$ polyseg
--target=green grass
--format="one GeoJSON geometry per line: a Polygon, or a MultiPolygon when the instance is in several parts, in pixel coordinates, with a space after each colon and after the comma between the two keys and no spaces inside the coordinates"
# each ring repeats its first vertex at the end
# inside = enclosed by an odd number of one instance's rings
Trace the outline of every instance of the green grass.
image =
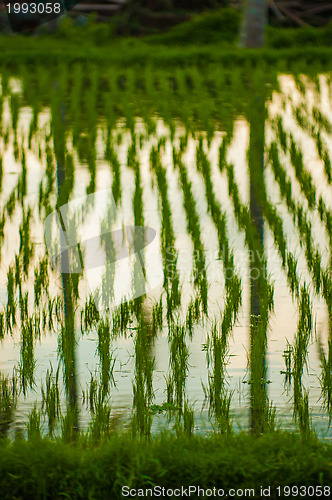
{"type": "Polygon", "coordinates": [[[260,486],[271,487],[271,498],[278,498],[275,487],[284,485],[329,486],[332,480],[331,447],[312,438],[305,440],[296,435],[272,433],[256,439],[244,434],[235,436],[202,438],[198,437],[190,438],[162,435],[149,443],[124,437],[112,437],[99,447],[87,447],[82,444],[74,446],[46,440],[25,441],[21,440],[11,443],[4,441],[0,443],[0,480],[1,496],[3,500],[17,498],[38,500],[44,498],[96,499],[121,498],[121,488],[126,485],[131,488],[152,488],[156,485],[167,488],[188,487],[194,485],[203,488],[254,488],[256,492],[255,498],[259,498],[260,486]]]}

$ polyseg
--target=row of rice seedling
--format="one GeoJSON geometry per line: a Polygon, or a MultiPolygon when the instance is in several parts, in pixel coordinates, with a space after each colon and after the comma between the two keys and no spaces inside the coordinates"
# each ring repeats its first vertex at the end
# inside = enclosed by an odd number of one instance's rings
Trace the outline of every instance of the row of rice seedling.
{"type": "Polygon", "coordinates": [[[35,370],[36,362],[34,354],[34,335],[33,318],[32,317],[28,318],[23,318],[23,322],[21,326],[21,344],[20,361],[18,366],[18,370],[20,378],[20,384],[24,395],[26,395],[28,388],[32,389],[35,385],[35,378],[34,374],[35,370]]]}
{"type": "MultiPolygon", "coordinates": [[[[111,406],[109,397],[103,395],[103,390],[98,380],[91,374],[90,382],[87,391],[89,410],[90,408],[91,419],[86,432],[85,437],[86,441],[100,442],[104,439],[107,439],[110,435],[112,431],[112,425],[111,406]]],[[[82,439],[82,431],[80,434],[80,439],[82,439]]]]}
{"type": "Polygon", "coordinates": [[[39,190],[39,198],[38,202],[39,214],[42,215],[42,210],[44,210],[45,216],[49,215],[53,209],[52,205],[51,196],[54,191],[55,187],[55,181],[56,171],[54,163],[54,160],[50,146],[47,143],[46,148],[46,164],[45,175],[46,179],[42,179],[40,183],[39,190]]]}
{"type": "Polygon", "coordinates": [[[330,121],[318,107],[314,106],[313,105],[312,112],[312,116],[314,120],[320,128],[324,130],[328,135],[332,135],[332,124],[330,121]]]}
{"type": "Polygon", "coordinates": [[[79,145],[80,140],[82,140],[81,136],[82,130],[82,90],[84,82],[83,81],[83,69],[81,64],[75,64],[72,70],[73,82],[70,91],[70,108],[71,126],[72,140],[73,146],[79,150],[81,149],[79,145]]]}
{"type": "Polygon", "coordinates": [[[312,313],[309,293],[304,285],[301,289],[299,307],[299,315],[298,326],[292,350],[292,370],[294,389],[293,403],[294,405],[294,414],[295,418],[298,423],[301,433],[307,437],[311,430],[311,425],[309,411],[309,393],[303,388],[302,379],[304,368],[307,368],[307,357],[309,342],[312,337],[312,327],[313,329],[312,313]]]}
{"type": "MultiPolygon", "coordinates": [[[[70,437],[75,438],[79,430],[78,407],[78,386],[77,373],[75,319],[75,312],[78,296],[78,290],[79,280],[82,273],[70,274],[61,272],[63,293],[62,316],[58,338],[58,355],[62,364],[63,377],[68,404],[68,408],[66,418],[63,422],[64,430],[70,437]]],[[[76,230],[76,224],[74,219],[70,219],[62,210],[60,214],[60,208],[68,202],[74,186],[75,166],[73,156],[67,152],[67,139],[65,123],[66,119],[66,111],[64,101],[68,84],[67,67],[61,67],[59,73],[52,96],[52,133],[54,140],[54,151],[57,164],[57,199],[56,208],[64,234],[68,229],[72,236],[76,230]]],[[[68,269],[70,261],[74,256],[69,252],[63,252],[63,243],[61,235],[60,239],[61,269],[68,269]]]]}
{"type": "Polygon", "coordinates": [[[134,414],[132,420],[132,427],[133,433],[143,437],[144,436],[148,437],[151,431],[152,419],[151,407],[154,398],[153,383],[153,372],[155,365],[155,358],[152,352],[151,345],[151,337],[149,331],[142,318],[136,331],[135,342],[135,368],[133,384],[133,400],[134,414]]]}
{"type": "Polygon", "coordinates": [[[180,184],[183,192],[183,199],[187,222],[187,228],[192,240],[194,248],[194,259],[193,270],[194,284],[199,291],[203,314],[207,314],[208,300],[208,290],[205,261],[205,252],[203,244],[201,240],[201,235],[199,219],[194,198],[192,192],[191,184],[188,178],[186,167],[182,161],[180,152],[176,152],[173,148],[173,162],[175,167],[178,168],[180,184]]]}
{"type": "Polygon", "coordinates": [[[273,415],[272,407],[269,405],[266,390],[267,374],[266,359],[267,337],[267,331],[269,316],[273,308],[273,286],[269,282],[266,275],[266,262],[262,245],[259,235],[259,225],[256,226],[252,219],[248,208],[241,203],[238,192],[238,188],[234,179],[233,165],[226,165],[228,179],[229,193],[233,201],[235,216],[238,222],[240,228],[244,231],[248,248],[250,250],[251,300],[250,345],[249,361],[250,375],[251,403],[251,428],[254,433],[265,431],[267,427],[273,424],[273,415]]]}
{"type": "MultiPolygon", "coordinates": [[[[202,174],[204,182],[208,209],[218,233],[219,250],[224,266],[225,283],[226,291],[231,284],[231,280],[240,281],[235,272],[234,257],[233,253],[230,248],[227,235],[226,218],[226,214],[222,210],[220,204],[217,200],[214,191],[211,176],[211,165],[203,149],[203,142],[200,141],[196,150],[196,164],[198,169],[202,174]],[[233,278],[228,279],[228,271],[233,278]]],[[[224,145],[227,141],[225,138],[220,148],[220,152],[224,149],[224,145]]],[[[236,306],[237,302],[235,300],[234,305],[236,306]]],[[[239,283],[239,293],[241,288],[239,283]]]]}
{"type": "Polygon", "coordinates": [[[212,328],[211,332],[208,333],[205,348],[206,350],[208,374],[208,382],[207,387],[202,383],[205,397],[209,404],[209,417],[214,417],[219,431],[223,433],[231,432],[231,426],[230,407],[232,396],[232,392],[227,389],[227,374],[226,369],[228,361],[228,340],[227,335],[219,333],[217,324],[215,323],[212,328]]]}
{"type": "Polygon", "coordinates": [[[233,202],[235,217],[239,226],[244,232],[249,253],[250,291],[250,350],[249,354],[251,413],[251,429],[254,435],[274,426],[275,410],[268,400],[266,384],[267,378],[266,352],[267,348],[267,331],[270,315],[274,306],[274,288],[267,275],[267,266],[263,241],[263,208],[266,197],[263,169],[265,107],[265,103],[261,96],[257,100],[253,94],[254,104],[248,110],[250,129],[249,149],[247,153],[250,188],[250,209],[241,203],[239,192],[234,176],[234,167],[225,162],[221,162],[221,167],[226,168],[229,194],[233,202]]]}
{"type": "MultiPolygon", "coordinates": [[[[203,387],[205,397],[208,401],[210,417],[214,416],[218,429],[222,432],[227,432],[231,429],[230,408],[232,393],[228,391],[226,384],[226,371],[228,351],[228,338],[237,319],[242,300],[241,280],[235,271],[234,256],[229,246],[226,224],[226,215],[222,210],[214,194],[211,176],[211,166],[203,148],[203,142],[199,141],[196,151],[196,162],[198,170],[202,173],[204,179],[208,209],[218,232],[219,253],[223,261],[223,268],[225,280],[225,296],[224,307],[221,317],[221,329],[215,323],[207,337],[206,343],[207,359],[207,368],[212,367],[208,375],[208,385],[203,387]]],[[[224,149],[225,137],[220,149],[224,149]]]]}
{"type": "Polygon", "coordinates": [[[84,89],[84,101],[85,113],[87,118],[86,125],[86,130],[87,130],[84,142],[82,141],[82,145],[84,144],[85,155],[87,162],[90,175],[90,181],[87,190],[87,194],[94,193],[96,189],[96,149],[97,127],[97,121],[98,117],[97,110],[97,93],[99,73],[96,67],[92,66],[89,70],[89,74],[90,86],[85,88],[84,89]]]}
{"type": "Polygon", "coordinates": [[[74,146],[84,150],[84,134],[90,135],[89,124],[90,119],[87,113],[86,105],[79,110],[80,105],[88,99],[90,103],[95,102],[98,113],[106,118],[108,131],[114,127],[116,116],[124,116],[130,130],[134,130],[134,116],[142,116],[146,124],[149,135],[155,128],[155,123],[147,109],[157,109],[174,134],[173,116],[177,116],[184,122],[188,132],[193,132],[193,126],[198,125],[202,129],[208,130],[209,139],[213,136],[213,120],[217,119],[224,124],[231,124],[235,106],[243,107],[242,101],[236,98],[243,94],[243,83],[246,71],[223,71],[216,67],[212,68],[208,76],[203,78],[195,67],[176,70],[175,75],[168,71],[162,70],[152,72],[148,65],[142,75],[130,69],[125,70],[117,68],[108,71],[95,65],[85,65],[76,63],[73,68],[67,68],[65,64],[61,64],[52,71],[46,72],[40,80],[34,73],[31,80],[25,78],[28,72],[25,67],[21,68],[23,92],[26,100],[33,106],[37,99],[45,101],[49,98],[48,88],[58,84],[62,74],[66,73],[67,88],[70,93],[70,105],[67,111],[67,120],[75,130],[74,146]],[[89,90],[89,95],[85,97],[84,87],[89,90]],[[133,104],[132,97],[135,93],[137,98],[133,104]],[[218,92],[222,88],[224,92],[218,92]]]}
{"type": "Polygon", "coordinates": [[[119,160],[115,151],[111,143],[111,138],[109,134],[106,140],[107,140],[105,152],[105,158],[110,164],[113,176],[112,190],[112,194],[114,199],[115,205],[118,206],[121,199],[121,190],[122,192],[121,183],[121,168],[119,160]]]}
{"type": "Polygon", "coordinates": [[[316,199],[313,181],[311,176],[309,172],[304,168],[303,160],[303,156],[301,151],[295,142],[292,136],[290,136],[290,159],[293,166],[294,166],[296,177],[301,187],[301,189],[307,200],[309,209],[313,209],[315,207],[316,199]]]}
{"type": "Polygon", "coordinates": [[[17,92],[10,94],[10,103],[11,115],[12,123],[11,123],[13,134],[14,132],[14,142],[17,142],[17,129],[19,117],[20,105],[20,96],[17,92]]]}
{"type": "Polygon", "coordinates": [[[248,116],[250,127],[249,147],[247,153],[250,189],[250,213],[242,208],[242,212],[247,220],[247,226],[253,225],[254,229],[250,237],[246,236],[250,250],[251,292],[250,355],[250,388],[252,409],[251,414],[251,431],[256,434],[275,427],[275,407],[269,401],[267,390],[267,364],[266,359],[268,326],[271,313],[274,308],[274,285],[267,274],[267,262],[264,249],[264,238],[263,219],[266,196],[266,190],[263,165],[264,159],[265,134],[266,105],[263,98],[266,97],[266,90],[254,80],[256,88],[249,102],[248,116]],[[252,276],[252,270],[258,270],[258,278],[252,276]],[[255,94],[259,89],[259,96],[255,94]]]}
{"type": "Polygon", "coordinates": [[[109,393],[110,387],[115,386],[114,373],[113,375],[115,360],[111,351],[111,327],[110,322],[106,319],[99,322],[97,331],[98,335],[98,344],[97,349],[99,357],[101,368],[101,380],[100,380],[102,391],[102,395],[104,399],[109,393]]]}
{"type": "MultiPolygon", "coordinates": [[[[133,272],[133,282],[132,286],[136,297],[135,302],[137,318],[139,316],[145,291],[146,271],[145,266],[143,249],[145,245],[143,232],[138,229],[138,234],[134,236],[135,262],[133,272]]],[[[136,143],[135,138],[131,146],[128,150],[128,167],[131,167],[135,173],[135,190],[133,198],[133,205],[134,221],[135,227],[142,228],[144,227],[143,201],[143,192],[141,182],[141,168],[139,160],[137,158],[136,143]]]]}
{"type": "Polygon", "coordinates": [[[57,422],[60,418],[61,412],[60,400],[59,377],[59,365],[54,376],[53,371],[52,364],[50,368],[46,371],[45,386],[41,387],[42,397],[42,408],[46,415],[48,420],[48,426],[49,436],[53,437],[57,422]]]}
{"type": "Polygon", "coordinates": [[[189,362],[190,352],[186,340],[188,331],[186,326],[179,323],[175,323],[170,326],[168,336],[168,340],[170,356],[169,360],[170,372],[166,378],[167,400],[167,407],[169,418],[175,417],[175,429],[178,433],[183,428],[187,434],[191,434],[194,422],[193,418],[193,414],[186,396],[186,382],[189,370],[189,362]]]}
{"type": "Polygon", "coordinates": [[[160,152],[161,144],[160,141],[157,148],[152,147],[150,155],[150,166],[156,177],[158,190],[161,203],[161,250],[163,262],[164,282],[164,288],[166,293],[167,315],[168,321],[171,320],[173,311],[180,306],[181,300],[180,279],[177,267],[178,253],[175,248],[175,236],[171,214],[171,208],[168,196],[168,188],[167,184],[166,171],[162,164],[160,152]]]}

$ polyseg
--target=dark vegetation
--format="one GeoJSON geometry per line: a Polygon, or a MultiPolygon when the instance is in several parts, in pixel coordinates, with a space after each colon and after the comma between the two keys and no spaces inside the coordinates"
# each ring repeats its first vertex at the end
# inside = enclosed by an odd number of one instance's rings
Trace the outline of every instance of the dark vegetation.
{"type": "Polygon", "coordinates": [[[84,443],[76,446],[42,440],[4,442],[0,443],[0,480],[1,496],[3,500],[17,498],[38,500],[63,498],[78,499],[90,499],[121,498],[121,487],[126,485],[132,488],[152,488],[156,485],[174,489],[183,486],[198,485],[202,488],[234,488],[238,489],[255,488],[256,496],[250,498],[262,498],[258,493],[261,487],[271,486],[271,498],[278,498],[276,487],[297,485],[310,486],[327,486],[332,484],[331,452],[329,446],[313,439],[304,440],[295,435],[274,433],[255,439],[244,434],[235,437],[185,438],[164,435],[149,442],[131,440],[125,437],[115,437],[95,448],[86,447],[84,443]]]}

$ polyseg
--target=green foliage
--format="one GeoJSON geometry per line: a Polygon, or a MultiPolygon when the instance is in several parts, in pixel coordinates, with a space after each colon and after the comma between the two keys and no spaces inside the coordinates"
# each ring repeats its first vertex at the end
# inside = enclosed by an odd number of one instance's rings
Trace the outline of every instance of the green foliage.
{"type": "Polygon", "coordinates": [[[280,49],[290,47],[298,47],[305,46],[309,47],[318,46],[331,46],[332,42],[332,20],[324,28],[315,28],[310,26],[299,28],[293,28],[283,29],[272,27],[267,27],[267,43],[270,48],[280,49]]]}
{"type": "Polygon", "coordinates": [[[193,45],[216,44],[230,45],[236,43],[238,36],[241,16],[236,10],[228,8],[204,13],[194,17],[190,20],[176,26],[166,33],[161,35],[155,35],[145,38],[145,42],[156,44],[154,43],[177,45],[193,45]]]}

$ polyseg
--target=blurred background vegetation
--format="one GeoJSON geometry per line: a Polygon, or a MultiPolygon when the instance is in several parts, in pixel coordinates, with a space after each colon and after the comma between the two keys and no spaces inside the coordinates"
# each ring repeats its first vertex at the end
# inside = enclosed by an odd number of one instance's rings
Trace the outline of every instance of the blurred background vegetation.
{"type": "MultiPolygon", "coordinates": [[[[17,30],[29,34],[57,32],[63,37],[74,40],[81,37],[97,44],[105,44],[117,37],[147,37],[146,42],[179,45],[223,44],[234,45],[238,40],[241,17],[248,4],[255,4],[255,0],[80,0],[67,0],[65,3],[68,10],[66,15],[45,24],[40,24],[40,20],[22,15],[22,29],[17,30]]],[[[330,46],[332,41],[332,2],[324,0],[266,0],[267,30],[267,46],[275,48],[284,48],[297,45],[330,46]]],[[[5,0],[0,1],[0,31],[4,34],[12,34],[5,8],[5,0]]]]}

